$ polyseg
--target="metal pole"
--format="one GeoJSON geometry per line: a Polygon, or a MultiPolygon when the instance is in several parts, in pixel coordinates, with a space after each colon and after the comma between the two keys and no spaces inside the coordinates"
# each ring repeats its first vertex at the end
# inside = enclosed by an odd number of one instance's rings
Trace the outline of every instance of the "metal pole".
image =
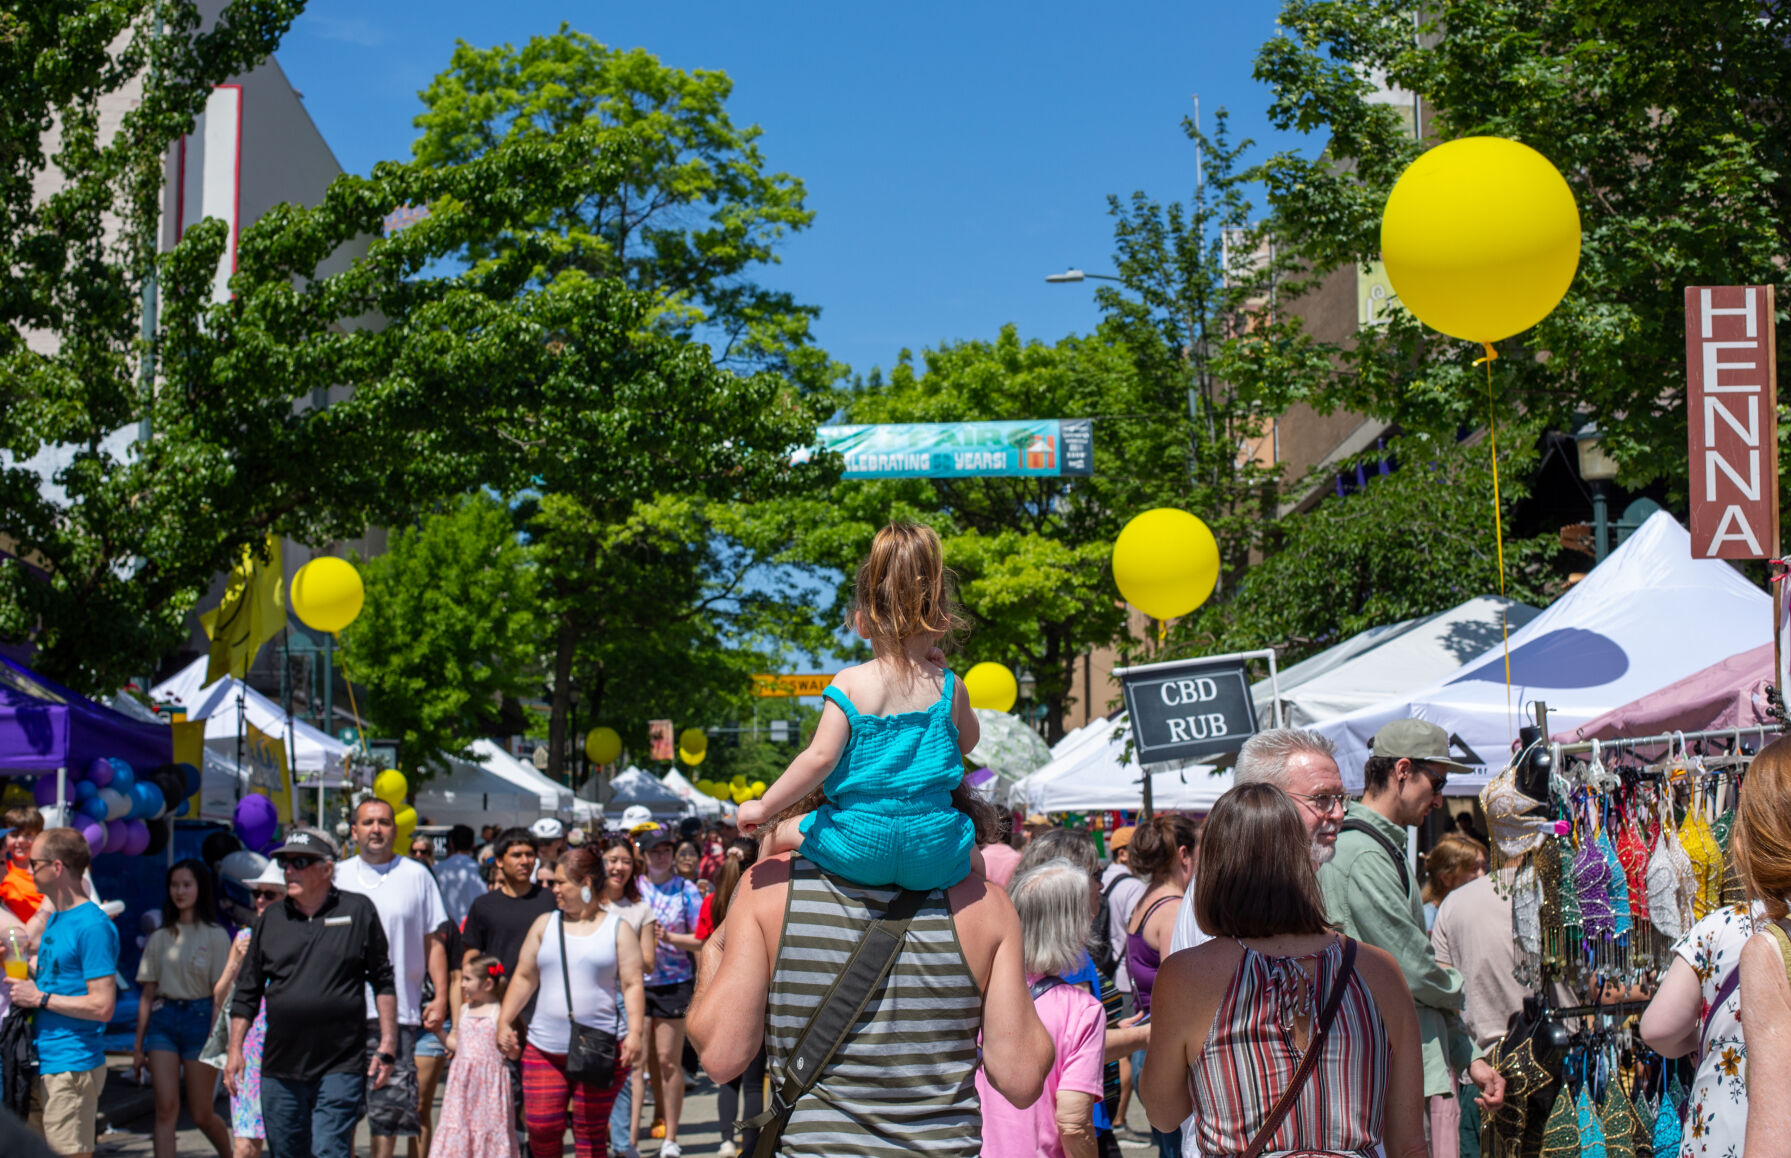
{"type": "Polygon", "coordinates": [[[1595,479],[1592,483],[1593,492],[1595,553],[1595,564],[1600,563],[1606,558],[1609,548],[1609,533],[1608,506],[1605,481],[1595,479]]]}
{"type": "Polygon", "coordinates": [[[1278,676],[1276,658],[1273,650],[1269,648],[1268,661],[1273,702],[1273,712],[1272,717],[1274,727],[1278,729],[1283,727],[1282,709],[1279,699],[1278,676]]]}

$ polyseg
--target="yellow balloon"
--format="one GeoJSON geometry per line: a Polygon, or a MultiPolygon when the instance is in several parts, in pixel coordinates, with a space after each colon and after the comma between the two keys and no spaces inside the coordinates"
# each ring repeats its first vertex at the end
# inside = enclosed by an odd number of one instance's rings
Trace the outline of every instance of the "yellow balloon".
{"type": "Polygon", "coordinates": [[[1017,700],[1018,686],[1015,676],[1006,666],[991,662],[982,662],[973,666],[964,674],[963,681],[972,708],[985,708],[1000,712],[1010,711],[1017,700]]]}
{"type": "Polygon", "coordinates": [[[1468,137],[1435,146],[1410,165],[1395,184],[1383,212],[1381,231],[1382,261],[1401,303],[1429,327],[1461,339],[1490,344],[1530,328],[1552,312],[1573,282],[1581,247],[1580,220],[1571,190],[1547,157],[1519,142],[1494,137],[1468,137]]]}
{"type": "Polygon", "coordinates": [[[684,730],[679,737],[679,748],[692,752],[705,752],[708,744],[708,738],[706,734],[701,728],[693,727],[684,730]]]}
{"type": "Polygon", "coordinates": [[[397,847],[404,848],[407,852],[410,837],[418,821],[418,817],[414,808],[407,806],[397,811],[395,818],[397,847]]]}
{"type": "Polygon", "coordinates": [[[758,799],[763,797],[768,789],[766,783],[762,781],[754,781],[750,786],[749,790],[753,799],[758,799]]]}
{"type": "Polygon", "coordinates": [[[332,557],[319,557],[299,568],[292,581],[290,606],[302,622],[312,629],[332,633],[339,632],[358,617],[364,604],[364,588],[360,577],[353,566],[344,560],[332,557]]]}
{"type": "Polygon", "coordinates": [[[701,764],[706,757],[706,751],[692,751],[680,746],[678,753],[679,758],[686,764],[694,767],[701,764]]]}
{"type": "Polygon", "coordinates": [[[745,787],[748,782],[745,774],[735,774],[729,779],[729,784],[734,787],[745,787]]]}
{"type": "Polygon", "coordinates": [[[619,757],[622,747],[621,738],[615,730],[606,726],[592,729],[587,735],[585,743],[586,756],[596,765],[608,765],[619,757]]]}
{"type": "Polygon", "coordinates": [[[380,772],[375,778],[373,788],[375,797],[388,803],[396,810],[402,808],[408,792],[408,783],[406,778],[400,771],[387,769],[380,772]]]}
{"type": "Polygon", "coordinates": [[[1160,508],[1142,513],[1129,521],[1115,542],[1112,561],[1115,580],[1124,599],[1148,615],[1159,620],[1174,619],[1194,611],[1209,598],[1216,585],[1220,567],[1218,547],[1211,530],[1196,516],[1176,508],[1160,508]]]}

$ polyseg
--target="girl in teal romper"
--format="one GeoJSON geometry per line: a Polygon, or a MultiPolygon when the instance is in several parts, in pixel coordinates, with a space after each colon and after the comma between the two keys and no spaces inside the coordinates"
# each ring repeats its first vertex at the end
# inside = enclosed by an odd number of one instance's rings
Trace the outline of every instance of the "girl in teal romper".
{"type": "Polygon", "coordinates": [[[857,576],[852,626],[873,645],[873,660],[841,671],[824,693],[823,715],[810,744],[761,798],[740,805],[738,823],[748,833],[822,785],[827,801],[814,811],[779,822],[766,854],[796,850],[822,869],[860,885],[929,891],[954,886],[971,872],[975,840],[973,821],[954,807],[951,796],[963,777],[962,755],[975,747],[980,730],[960,681],[942,666],[938,642],[955,625],[945,589],[942,553],[936,533],[924,526],[893,524],[879,532],[857,576]]]}

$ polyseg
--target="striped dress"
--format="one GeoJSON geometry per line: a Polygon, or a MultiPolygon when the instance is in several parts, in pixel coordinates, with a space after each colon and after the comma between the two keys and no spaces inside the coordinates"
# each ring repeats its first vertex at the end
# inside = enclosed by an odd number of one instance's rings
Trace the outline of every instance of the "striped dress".
{"type": "MultiPolygon", "coordinates": [[[[780,1154],[905,1157],[915,1154],[973,1157],[980,1151],[981,1115],[975,1084],[982,995],[961,950],[946,897],[936,890],[920,905],[887,980],[810,1092],[800,1099],[782,1138],[780,1154]]],[[[771,1088],[780,1087],[791,1050],[822,996],[838,978],[866,928],[884,912],[897,890],[864,888],[823,874],[804,858],[792,858],[792,876],[777,961],[768,999],[767,1043],[771,1088]]]]}
{"type": "MultiPolygon", "coordinates": [[[[1246,947],[1197,1061],[1191,1066],[1195,1121],[1202,1155],[1236,1155],[1244,1152],[1300,1064],[1303,1051],[1283,1026],[1273,971],[1301,967],[1287,958],[1269,958],[1246,947]]],[[[1289,1115],[1265,1147],[1265,1153],[1304,1149],[1369,1154],[1381,1140],[1390,1051],[1386,1030],[1368,986],[1357,971],[1351,976],[1322,1053],[1289,1115]]],[[[1313,1005],[1321,1009],[1342,959],[1342,941],[1335,941],[1319,954],[1313,1005]]]]}

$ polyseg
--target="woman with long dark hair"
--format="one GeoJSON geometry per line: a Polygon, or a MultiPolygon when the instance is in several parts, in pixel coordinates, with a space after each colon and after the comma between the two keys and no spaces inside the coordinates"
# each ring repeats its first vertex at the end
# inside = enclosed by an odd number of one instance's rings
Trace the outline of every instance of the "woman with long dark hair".
{"type": "Polygon", "coordinates": [[[1238,785],[1219,799],[1206,823],[1193,902],[1199,926],[1214,939],[1171,956],[1155,975],[1152,1031],[1139,1091],[1154,1131],[1174,1133],[1192,1113],[1202,1154],[1301,1151],[1367,1153],[1382,1145],[1387,1158],[1426,1158],[1422,1062],[1415,1007],[1397,962],[1383,950],[1351,941],[1329,925],[1311,855],[1311,836],[1294,799],[1270,783],[1238,785]],[[1285,1097],[1288,1107],[1278,1120],[1272,1111],[1285,1097]]]}
{"type": "Polygon", "coordinates": [[[176,1152],[176,1129],[181,1101],[183,1066],[189,1114],[222,1158],[230,1153],[230,1134],[213,1109],[218,1070],[197,1061],[213,1024],[213,991],[230,958],[230,937],[217,923],[212,875],[202,862],[188,858],[167,869],[160,926],[148,938],[136,976],[141,988],[132,1072],[147,1068],[152,1078],[155,1104],[154,1149],[157,1158],[171,1158],[176,1152]]]}

